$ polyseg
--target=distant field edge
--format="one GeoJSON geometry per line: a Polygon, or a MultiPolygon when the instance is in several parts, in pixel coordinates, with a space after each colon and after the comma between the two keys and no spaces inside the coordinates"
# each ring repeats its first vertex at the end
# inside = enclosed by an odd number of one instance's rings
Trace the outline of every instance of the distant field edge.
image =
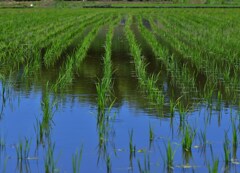
{"type": "Polygon", "coordinates": [[[223,9],[227,8],[231,9],[232,8],[240,8],[240,6],[119,6],[103,5],[88,5],[90,6],[86,5],[88,6],[83,6],[83,8],[194,8],[194,9],[198,8],[202,9],[203,8],[225,8],[223,9]]]}

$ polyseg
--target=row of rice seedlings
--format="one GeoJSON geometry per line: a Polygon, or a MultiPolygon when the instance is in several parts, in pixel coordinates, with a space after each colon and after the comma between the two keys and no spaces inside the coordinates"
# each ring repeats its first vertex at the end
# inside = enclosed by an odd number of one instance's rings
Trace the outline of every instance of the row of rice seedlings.
{"type": "MultiPolygon", "coordinates": [[[[227,51],[221,52],[218,51],[222,51],[222,46],[226,45],[221,42],[223,41],[216,41],[216,39],[222,39],[221,33],[219,34],[212,34],[215,33],[220,33],[218,32],[214,32],[219,29],[218,25],[214,26],[212,30],[206,29],[205,25],[200,26],[199,28],[199,24],[195,25],[195,24],[191,25],[188,19],[185,23],[184,20],[180,22],[174,18],[167,22],[171,22],[170,25],[176,25],[177,27],[177,31],[176,29],[175,35],[180,35],[178,36],[181,40],[184,37],[182,37],[184,34],[185,38],[191,39],[191,47],[194,45],[195,48],[202,54],[203,58],[211,59],[211,63],[210,67],[214,64],[220,64],[223,68],[223,62],[227,61],[224,64],[224,69],[226,69],[225,67],[226,63],[230,65],[230,64],[234,64],[236,63],[231,63],[234,58],[233,56],[227,56],[230,54],[226,52],[227,51]],[[201,36],[200,37],[198,33],[196,36],[196,32],[200,32],[200,34],[205,33],[207,33],[207,35],[201,36]],[[210,54],[209,53],[209,52],[213,52],[215,54],[210,54]],[[208,38],[209,39],[206,43],[206,38],[208,38]],[[211,36],[212,40],[212,42],[209,38],[211,36]],[[223,55],[226,58],[222,59],[223,55]],[[221,43],[221,45],[216,45],[219,43],[221,43]],[[209,56],[205,56],[205,54],[208,54],[208,55],[209,56]],[[170,21],[173,20],[172,22],[170,21]]],[[[233,41],[230,37],[228,40],[232,43],[233,41]]],[[[221,24],[227,23],[222,21],[221,20],[221,24]]],[[[200,61],[204,63],[206,61],[200,61]]],[[[233,51],[231,50],[231,55],[233,51]]],[[[207,62],[209,61],[208,59],[207,62]]]]}
{"type": "Polygon", "coordinates": [[[81,15],[77,18],[72,18],[75,20],[71,21],[71,20],[65,23],[61,27],[55,28],[49,32],[48,31],[45,35],[41,35],[35,38],[38,40],[34,41],[33,40],[35,48],[36,47],[40,47],[41,48],[48,47],[50,45],[54,44],[56,39],[57,39],[56,37],[57,35],[61,35],[63,34],[70,29],[75,26],[79,26],[78,24],[82,22],[86,21],[97,16],[96,15],[94,12],[94,14],[88,15],[81,15]]]}
{"type": "MultiPolygon", "coordinates": [[[[237,49],[232,50],[228,53],[225,51],[221,53],[218,51],[218,47],[226,44],[217,45],[213,43],[217,41],[213,41],[208,40],[208,44],[215,45],[212,47],[217,49],[216,50],[210,49],[212,50],[206,50],[206,53],[201,53],[203,54],[202,56],[207,60],[203,61],[206,63],[202,65],[207,67],[204,67],[209,70],[209,69],[216,74],[216,78],[222,83],[222,79],[223,80],[225,93],[231,97],[235,95],[231,93],[230,89],[236,90],[239,86],[238,78],[236,74],[239,73],[236,71],[240,71],[236,68],[236,61],[234,64],[234,57],[237,53],[236,51],[237,49]],[[208,52],[214,52],[214,54],[210,53],[208,52]],[[224,57],[224,59],[223,60],[220,58],[224,57]],[[233,52],[236,52],[234,54],[233,56],[233,52]],[[213,67],[215,68],[210,68],[213,67]]],[[[202,50],[206,49],[206,40],[204,36],[203,37],[195,36],[195,33],[191,31],[198,29],[197,30],[202,33],[204,32],[204,31],[213,37],[213,39],[217,38],[222,36],[214,34],[214,38],[212,33],[219,33],[214,31],[212,32],[210,31],[205,29],[205,26],[199,27],[198,26],[193,24],[190,28],[189,26],[189,22],[187,20],[188,24],[184,24],[184,26],[179,35],[182,37],[182,35],[188,36],[188,34],[190,39],[191,37],[191,44],[195,45],[196,49],[199,49],[199,52],[203,52],[202,50]],[[195,38],[196,41],[192,40],[195,38]]],[[[216,30],[218,29],[218,25],[213,28],[216,30]]],[[[230,43],[233,43],[233,40],[229,38],[230,43]]],[[[217,43],[222,42],[218,40],[217,43]]],[[[175,20],[174,23],[178,23],[175,20]]],[[[207,36],[208,39],[211,36],[207,36]]],[[[223,24],[227,22],[222,22],[223,24]]],[[[208,49],[210,47],[208,46],[207,46],[208,49]]]]}
{"type": "Polygon", "coordinates": [[[109,118],[109,116],[105,117],[105,110],[110,102],[109,108],[108,109],[108,113],[110,113],[110,109],[112,108],[114,101],[111,103],[112,86],[113,85],[112,76],[112,64],[111,59],[112,51],[111,53],[113,35],[114,29],[116,24],[120,21],[121,18],[120,14],[118,17],[109,24],[109,29],[106,36],[105,47],[105,53],[103,59],[103,76],[101,80],[96,84],[96,88],[98,97],[97,96],[98,108],[98,118],[97,123],[99,138],[99,156],[98,161],[101,157],[105,160],[106,166],[106,172],[110,173],[111,171],[112,173],[112,167],[111,158],[107,152],[108,148],[109,135],[110,131],[114,129],[110,127],[109,118]]]}
{"type": "MultiPolygon", "coordinates": [[[[222,50],[221,48],[220,50],[217,44],[218,43],[222,41],[216,41],[216,39],[221,38],[222,38],[220,34],[216,35],[211,33],[216,33],[217,27],[214,27],[213,32],[209,31],[209,29],[207,30],[204,28],[199,28],[198,26],[194,25],[193,24],[193,28],[189,29],[185,28],[190,25],[188,21],[185,22],[188,22],[188,25],[184,25],[181,23],[179,23],[180,27],[177,26],[178,28],[183,27],[181,30],[180,28],[179,37],[183,35],[188,38],[191,38],[191,46],[194,46],[194,48],[200,51],[204,59],[205,58],[210,59],[214,61],[210,63],[218,65],[223,66],[224,70],[226,69],[225,66],[225,65],[230,63],[233,59],[233,57],[232,57],[228,60],[227,60],[229,56],[227,56],[226,51],[224,52],[218,52],[222,50]],[[195,30],[194,31],[196,30],[196,27],[198,31],[203,31],[200,33],[209,33],[209,34],[203,37],[199,37],[199,35],[195,36],[197,35],[191,31],[195,30]],[[213,41],[211,41],[210,37],[212,37],[213,41]],[[208,38],[208,40],[206,43],[206,39],[204,38],[208,38]],[[213,52],[213,54],[209,54],[209,52],[213,52]],[[209,56],[204,56],[206,54],[209,56]],[[223,56],[227,58],[222,58],[223,56]],[[211,58],[212,56],[213,58],[213,59],[211,58]],[[224,63],[224,67],[223,65],[224,63]]],[[[176,26],[177,22],[175,20],[173,21],[176,26]]],[[[220,44],[221,47],[225,45],[220,44]]]]}
{"type": "Polygon", "coordinates": [[[13,41],[6,46],[8,47],[4,47],[4,53],[1,57],[5,63],[6,64],[12,68],[10,69],[15,69],[13,70],[19,69],[19,65],[25,62],[26,63],[36,62],[37,60],[40,61],[40,58],[34,58],[36,57],[40,57],[40,49],[45,46],[41,45],[43,44],[41,40],[47,40],[47,44],[49,44],[54,41],[49,40],[51,37],[55,39],[51,39],[54,40],[59,37],[54,37],[52,36],[56,36],[57,33],[61,33],[62,32],[68,28],[70,33],[71,29],[78,27],[77,24],[78,19],[74,21],[69,21],[60,27],[56,28],[52,30],[47,34],[35,33],[35,35],[32,39],[28,39],[26,43],[24,43],[22,38],[17,38],[13,41]]]}
{"type": "MultiPolygon", "coordinates": [[[[198,64],[198,65],[196,66],[201,67],[201,65],[199,65],[200,60],[201,62],[201,58],[200,54],[196,54],[187,46],[185,44],[185,48],[182,47],[184,44],[180,42],[180,41],[173,37],[169,38],[169,33],[168,33],[166,34],[171,41],[172,43],[176,42],[176,45],[175,45],[182,54],[186,57],[190,54],[195,54],[192,57],[195,57],[195,59],[197,60],[192,61],[193,59],[193,58],[190,58],[189,60],[193,62],[191,63],[198,64]],[[196,58],[197,57],[198,57],[200,58],[196,58]],[[178,48],[179,47],[181,48],[178,48]]],[[[207,77],[212,79],[206,81],[206,82],[217,83],[219,77],[216,75],[215,74],[213,75],[208,74],[208,72],[204,71],[206,76],[207,77]]],[[[201,73],[202,70],[201,69],[197,69],[197,73],[201,73]]],[[[236,82],[234,82],[238,87],[238,83],[237,80],[233,80],[236,82]]],[[[205,67],[203,68],[207,68],[208,66],[207,64],[207,67],[205,62],[205,67]]],[[[217,69],[215,70],[219,71],[217,68],[217,66],[214,70],[217,69]]],[[[226,86],[225,89],[226,90],[227,90],[226,86]]],[[[166,35],[165,38],[167,38],[166,35]]],[[[210,68],[208,69],[213,69],[211,68],[210,68]]],[[[228,93],[230,94],[229,91],[228,93]]],[[[151,23],[153,23],[152,21],[151,23]]]]}
{"type": "Polygon", "coordinates": [[[64,34],[60,37],[56,37],[58,38],[50,48],[48,48],[44,56],[44,62],[47,68],[48,67],[52,67],[58,60],[62,54],[63,51],[72,44],[75,39],[79,36],[78,33],[81,33],[84,29],[86,27],[92,24],[97,22],[98,21],[103,17],[99,16],[98,17],[84,20],[84,21],[79,22],[81,23],[78,27],[71,31],[68,30],[68,32],[64,34]]]}
{"type": "Polygon", "coordinates": [[[22,26],[16,26],[19,27],[17,28],[12,27],[11,29],[10,27],[8,32],[6,32],[6,36],[5,34],[6,40],[4,41],[8,42],[8,40],[7,38],[12,36],[13,35],[19,42],[20,43],[27,42],[28,40],[32,40],[32,38],[34,38],[42,34],[47,33],[52,31],[50,30],[54,30],[57,28],[61,28],[63,22],[66,23],[74,22],[75,19],[72,17],[63,17],[62,20],[56,20],[56,17],[52,17],[40,15],[40,19],[36,20],[36,17],[31,17],[31,20],[25,23],[24,24],[24,21],[22,26]],[[21,29],[19,32],[18,29],[20,27],[21,29]],[[54,23],[53,21],[54,19],[54,23]]]}
{"type": "MultiPolygon", "coordinates": [[[[198,40],[199,45],[202,45],[203,48],[208,51],[214,53],[214,60],[223,65],[227,64],[231,65],[236,64],[233,62],[238,62],[237,54],[239,54],[240,53],[235,51],[238,50],[237,46],[236,46],[239,41],[236,37],[239,33],[238,29],[238,24],[236,24],[237,21],[230,13],[222,17],[222,20],[217,21],[217,22],[213,22],[213,20],[215,21],[214,16],[209,17],[210,21],[208,25],[213,26],[209,29],[205,30],[206,21],[201,22],[202,26],[200,29],[199,25],[194,25],[192,26],[201,32],[199,33],[205,33],[204,37],[199,37],[198,40]],[[209,38],[207,42],[205,38],[209,38]]],[[[194,39],[194,37],[191,38],[194,39]]],[[[191,33],[193,36],[192,32],[191,33]]]]}
{"type": "Polygon", "coordinates": [[[103,58],[103,66],[104,64],[103,76],[100,82],[97,83],[96,86],[98,97],[97,102],[98,100],[98,111],[102,113],[104,116],[105,109],[107,105],[110,98],[107,96],[110,96],[112,92],[112,84],[113,86],[112,77],[112,70],[111,55],[112,55],[111,51],[113,34],[115,25],[119,22],[120,18],[120,15],[115,21],[111,23],[106,37],[105,52],[105,54],[103,58]]]}
{"type": "Polygon", "coordinates": [[[146,71],[146,65],[141,54],[141,50],[138,44],[137,43],[134,35],[130,28],[130,24],[132,23],[132,16],[129,16],[129,17],[127,20],[125,27],[125,34],[129,44],[131,55],[133,55],[136,72],[140,85],[144,88],[152,102],[156,104],[156,105],[163,106],[164,102],[164,96],[161,90],[160,91],[156,85],[157,81],[157,77],[153,75],[152,74],[149,78],[146,71]]]}
{"type": "Polygon", "coordinates": [[[194,75],[190,75],[192,74],[187,68],[184,64],[182,68],[180,68],[174,55],[170,55],[170,52],[163,46],[159,43],[158,42],[155,36],[143,26],[140,16],[138,18],[138,23],[139,31],[140,29],[142,35],[151,47],[157,59],[161,61],[165,65],[167,70],[171,73],[173,79],[172,81],[176,82],[180,87],[184,93],[188,92],[191,89],[195,91],[197,90],[195,84],[195,80],[194,75]]]}
{"type": "Polygon", "coordinates": [[[82,61],[83,61],[87,54],[87,52],[92,42],[96,36],[100,28],[100,26],[108,22],[111,18],[112,17],[109,17],[105,19],[102,18],[99,22],[95,24],[93,28],[84,39],[79,47],[76,48],[76,51],[74,55],[70,56],[67,57],[67,60],[65,65],[60,69],[59,76],[54,86],[54,90],[56,91],[65,87],[72,82],[74,72],[76,72],[77,73],[82,61]]]}

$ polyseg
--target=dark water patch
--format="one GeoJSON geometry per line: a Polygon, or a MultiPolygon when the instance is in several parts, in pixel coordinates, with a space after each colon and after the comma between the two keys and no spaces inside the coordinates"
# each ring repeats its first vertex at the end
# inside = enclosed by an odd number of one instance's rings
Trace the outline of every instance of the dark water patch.
{"type": "Polygon", "coordinates": [[[128,43],[125,37],[124,32],[124,26],[120,25],[115,28],[112,43],[112,61],[113,67],[112,65],[113,71],[113,87],[114,95],[117,99],[116,105],[122,105],[124,101],[125,100],[126,100],[129,94],[133,95],[132,99],[134,99],[137,95],[138,81],[135,74],[135,69],[131,55],[130,55],[128,43]]]}
{"type": "Polygon", "coordinates": [[[145,18],[143,18],[142,21],[143,25],[149,30],[152,31],[152,28],[150,23],[149,20],[148,20],[145,18]]]}
{"type": "Polygon", "coordinates": [[[204,83],[206,82],[207,78],[204,72],[198,70],[198,69],[194,62],[193,62],[185,57],[168,42],[161,36],[158,34],[157,33],[156,37],[159,41],[159,43],[160,43],[169,50],[170,55],[172,54],[174,57],[174,61],[176,61],[176,62],[180,68],[184,66],[186,66],[190,71],[193,77],[197,77],[195,78],[201,79],[201,82],[204,83]],[[195,75],[197,76],[194,76],[195,75]]]}
{"type": "Polygon", "coordinates": [[[120,25],[125,25],[126,21],[126,17],[123,17],[120,22],[120,25]]]}
{"type": "Polygon", "coordinates": [[[135,35],[135,37],[137,41],[140,46],[142,53],[143,57],[144,55],[144,60],[147,65],[146,69],[150,76],[152,74],[158,75],[157,74],[161,73],[162,69],[165,72],[166,69],[164,69],[162,64],[158,61],[157,60],[151,48],[151,47],[146,41],[143,37],[138,28],[136,22],[137,22],[135,18],[134,18],[133,22],[134,22],[131,26],[131,28],[135,35]]]}
{"type": "MultiPolygon", "coordinates": [[[[103,74],[103,68],[102,70],[103,63],[103,59],[105,51],[104,44],[105,46],[106,35],[108,27],[109,26],[102,26],[98,33],[96,37],[91,44],[91,45],[88,51],[87,50],[87,55],[85,59],[83,61],[76,76],[76,81],[81,81],[83,77],[84,78],[88,78],[92,83],[91,85],[92,87],[94,86],[95,88],[95,92],[94,90],[93,94],[96,94],[96,85],[95,87],[96,82],[102,78],[103,74]]],[[[85,86],[83,82],[81,86],[85,86]]],[[[88,87],[88,85],[87,85],[84,87],[88,87]]]]}

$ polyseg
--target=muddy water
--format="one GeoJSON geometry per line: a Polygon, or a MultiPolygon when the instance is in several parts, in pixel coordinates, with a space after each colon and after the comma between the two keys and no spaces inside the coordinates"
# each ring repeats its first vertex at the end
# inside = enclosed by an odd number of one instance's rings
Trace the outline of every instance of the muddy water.
{"type": "MultiPolygon", "coordinates": [[[[100,173],[113,172],[139,172],[140,167],[147,172],[167,172],[166,165],[166,144],[170,142],[174,152],[173,168],[167,170],[171,172],[208,172],[208,164],[212,167],[214,159],[219,159],[219,170],[229,169],[229,172],[239,172],[239,147],[232,148],[232,121],[238,128],[239,124],[239,100],[235,102],[225,101],[232,99],[224,97],[220,100],[215,90],[209,102],[200,95],[204,93],[199,93],[199,97],[189,95],[180,97],[180,86],[172,85],[169,80],[169,75],[162,66],[155,61],[153,55],[146,44],[141,44],[146,61],[150,63],[148,69],[148,74],[156,74],[160,72],[159,88],[163,88],[165,99],[163,115],[159,115],[147,98],[144,91],[140,89],[135,73],[134,63],[129,51],[127,42],[123,31],[124,23],[115,29],[112,46],[113,82],[113,94],[116,99],[110,112],[106,135],[103,141],[99,134],[101,130],[97,123],[97,103],[96,82],[102,77],[105,36],[107,31],[107,26],[102,28],[90,48],[87,56],[81,65],[79,73],[75,75],[74,82],[61,93],[47,92],[46,81],[55,81],[58,72],[55,68],[48,71],[42,71],[34,78],[25,79],[14,77],[5,82],[1,79],[0,92],[0,111],[1,115],[0,122],[0,172],[45,172],[48,149],[53,149],[54,172],[72,172],[72,155],[82,148],[83,152],[80,167],[81,172],[96,172],[100,173]],[[49,134],[42,143],[37,145],[37,139],[39,135],[37,128],[37,122],[42,120],[44,112],[44,99],[49,97],[49,106],[52,110],[53,118],[49,123],[49,134]],[[184,129],[188,124],[195,135],[191,151],[184,151],[181,145],[184,129]],[[30,142],[30,149],[26,158],[18,159],[16,150],[20,143],[25,143],[27,138],[30,142]],[[223,144],[225,137],[226,133],[229,140],[229,148],[232,160],[226,168],[224,161],[223,144]],[[179,105],[175,105],[172,118],[169,103],[169,99],[181,101],[179,105]],[[202,144],[201,134],[206,133],[206,144],[202,144]],[[150,140],[150,126],[155,136],[150,140]],[[131,134],[132,132],[132,143],[134,150],[130,152],[131,134]],[[182,121],[182,114],[186,115],[182,121]]],[[[145,41],[136,34],[139,42],[145,41]]]]}

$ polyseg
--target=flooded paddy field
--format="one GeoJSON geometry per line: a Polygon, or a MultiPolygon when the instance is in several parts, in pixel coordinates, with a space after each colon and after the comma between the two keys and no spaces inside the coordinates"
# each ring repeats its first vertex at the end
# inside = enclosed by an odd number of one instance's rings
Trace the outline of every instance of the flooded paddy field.
{"type": "Polygon", "coordinates": [[[0,10],[0,172],[45,173],[59,172],[63,173],[92,172],[101,173],[142,172],[240,172],[239,144],[240,132],[240,26],[238,9],[52,9],[30,9],[12,10],[0,10]]]}

